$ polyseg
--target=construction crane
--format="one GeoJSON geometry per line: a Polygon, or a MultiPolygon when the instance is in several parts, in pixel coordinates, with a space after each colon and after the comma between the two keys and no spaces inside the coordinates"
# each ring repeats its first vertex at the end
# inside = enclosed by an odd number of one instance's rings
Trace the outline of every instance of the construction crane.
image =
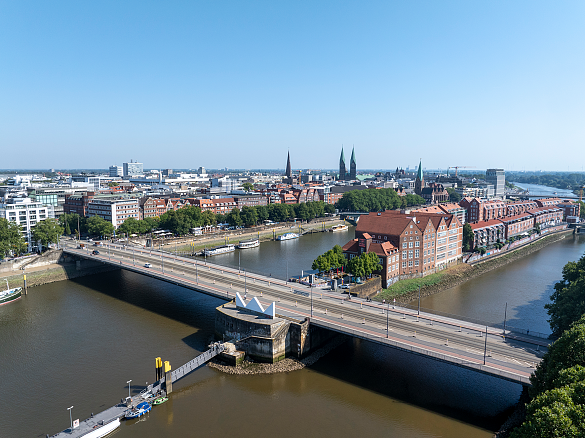
{"type": "Polygon", "coordinates": [[[461,168],[475,168],[475,166],[450,166],[452,167],[448,167],[447,171],[447,175],[449,175],[449,169],[454,168],[456,170],[455,177],[457,177],[458,169],[461,168]]]}

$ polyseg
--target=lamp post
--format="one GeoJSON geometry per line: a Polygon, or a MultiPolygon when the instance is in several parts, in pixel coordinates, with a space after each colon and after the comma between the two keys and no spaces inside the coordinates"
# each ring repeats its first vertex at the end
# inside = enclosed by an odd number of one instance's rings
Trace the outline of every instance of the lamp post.
{"type": "Polygon", "coordinates": [[[390,302],[388,299],[387,316],[387,338],[389,338],[389,306],[390,302]]]}
{"type": "Polygon", "coordinates": [[[70,424],[71,430],[73,429],[72,420],[72,415],[71,411],[74,406],[72,406],[66,409],[69,411],[70,415],[70,424]]]}
{"type": "Polygon", "coordinates": [[[196,276],[196,283],[198,283],[198,272],[197,265],[197,261],[195,262],[196,276]]]}
{"type": "Polygon", "coordinates": [[[484,365],[486,364],[486,360],[487,344],[488,328],[486,325],[485,337],[484,348],[484,352],[483,363],[484,365]]]}
{"type": "Polygon", "coordinates": [[[130,384],[132,381],[133,380],[128,380],[130,381],[127,381],[129,392],[129,399],[131,396],[131,388],[130,384]]]}
{"type": "Polygon", "coordinates": [[[418,293],[418,315],[420,315],[420,298],[421,300],[420,291],[420,286],[419,284],[418,293]]]}
{"type": "Polygon", "coordinates": [[[247,277],[246,272],[244,269],[245,282],[245,286],[244,291],[246,295],[247,292],[247,277]]]}
{"type": "Polygon", "coordinates": [[[310,290],[311,306],[310,312],[311,318],[313,315],[313,297],[312,292],[313,286],[311,282],[310,286],[310,290]]]}
{"type": "Polygon", "coordinates": [[[507,310],[507,301],[505,307],[505,311],[504,328],[504,336],[505,338],[506,326],[507,310]]]}

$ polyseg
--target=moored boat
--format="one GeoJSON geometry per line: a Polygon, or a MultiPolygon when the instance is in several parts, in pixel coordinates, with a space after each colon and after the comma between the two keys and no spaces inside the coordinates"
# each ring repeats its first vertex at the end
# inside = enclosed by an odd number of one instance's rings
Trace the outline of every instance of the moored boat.
{"type": "Polygon", "coordinates": [[[165,396],[157,398],[151,403],[154,405],[159,405],[167,401],[168,401],[168,397],[163,397],[165,396]]]}
{"type": "Polygon", "coordinates": [[[206,249],[204,251],[204,255],[206,256],[210,256],[227,253],[235,251],[235,245],[231,244],[228,244],[220,246],[214,248],[206,249]]]}
{"type": "Polygon", "coordinates": [[[10,289],[8,284],[8,280],[6,278],[6,285],[7,289],[3,291],[0,291],[0,305],[6,304],[16,300],[20,298],[22,295],[22,287],[19,287],[10,289]]]}
{"type": "Polygon", "coordinates": [[[348,230],[348,226],[344,224],[340,224],[333,226],[330,230],[331,232],[335,232],[346,231],[348,230]]]}
{"type": "Polygon", "coordinates": [[[284,234],[279,236],[275,239],[281,241],[290,240],[294,239],[299,238],[299,234],[295,233],[286,233],[284,234]]]}
{"type": "Polygon", "coordinates": [[[237,246],[238,249],[245,249],[257,247],[261,244],[260,243],[259,239],[252,239],[248,240],[240,241],[237,246]]]}
{"type": "Polygon", "coordinates": [[[83,438],[101,438],[109,434],[119,427],[121,423],[118,417],[112,421],[108,423],[103,425],[99,425],[95,426],[95,429],[83,435],[83,438]]]}
{"type": "Polygon", "coordinates": [[[143,415],[148,412],[152,409],[152,406],[147,402],[141,402],[134,408],[128,411],[125,416],[126,419],[130,419],[137,418],[143,415]]]}

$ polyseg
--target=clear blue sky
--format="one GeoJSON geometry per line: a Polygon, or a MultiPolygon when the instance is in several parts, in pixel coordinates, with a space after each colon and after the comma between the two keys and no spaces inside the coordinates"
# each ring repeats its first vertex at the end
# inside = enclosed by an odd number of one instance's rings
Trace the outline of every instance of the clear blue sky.
{"type": "Polygon", "coordinates": [[[289,149],[293,168],[336,168],[342,143],[348,160],[354,144],[359,169],[415,166],[422,156],[424,167],[470,166],[526,170],[582,170],[585,145],[585,2],[579,1],[322,1],[48,1],[0,1],[0,168],[102,168],[134,159],[144,163],[146,168],[284,168],[289,149]]]}

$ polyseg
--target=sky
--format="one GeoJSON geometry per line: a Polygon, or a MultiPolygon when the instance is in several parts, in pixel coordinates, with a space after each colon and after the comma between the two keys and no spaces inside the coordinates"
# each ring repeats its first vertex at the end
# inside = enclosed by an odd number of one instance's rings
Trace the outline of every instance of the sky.
{"type": "Polygon", "coordinates": [[[293,169],[337,169],[342,146],[348,161],[354,146],[358,170],[415,167],[421,159],[425,169],[461,166],[480,169],[499,167],[509,170],[583,170],[585,134],[585,1],[496,0],[484,1],[342,1],[219,1],[56,1],[0,0],[0,168],[104,168],[132,160],[144,163],[145,168],[284,168],[289,151],[293,169]]]}

